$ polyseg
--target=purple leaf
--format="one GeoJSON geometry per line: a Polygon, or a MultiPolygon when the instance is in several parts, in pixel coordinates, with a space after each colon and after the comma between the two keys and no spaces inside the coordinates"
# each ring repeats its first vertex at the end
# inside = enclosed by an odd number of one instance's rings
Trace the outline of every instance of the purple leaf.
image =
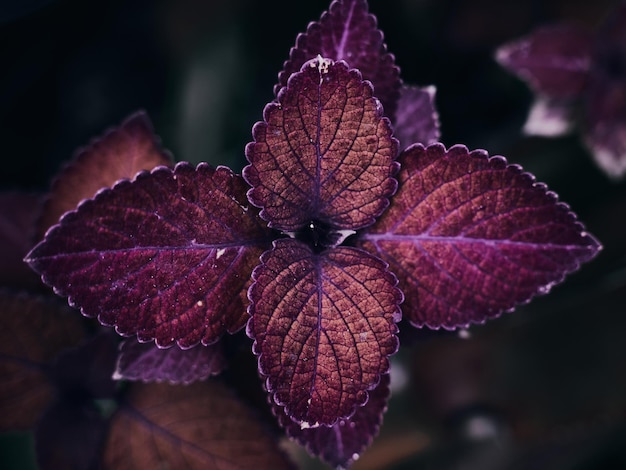
{"type": "Polygon", "coordinates": [[[397,142],[391,135],[389,121],[383,117],[378,100],[372,96],[371,86],[362,80],[358,70],[349,70],[345,64],[320,58],[306,64],[299,73],[293,74],[287,87],[278,95],[278,102],[267,105],[264,114],[265,121],[257,123],[253,129],[254,141],[246,146],[246,155],[250,163],[244,170],[244,177],[253,188],[247,193],[251,203],[262,208],[261,217],[269,222],[269,226],[285,231],[295,231],[314,220],[339,230],[356,230],[372,223],[388,204],[388,199],[396,190],[396,182],[393,176],[398,169],[396,161],[397,142]]]}
{"type": "Polygon", "coordinates": [[[365,79],[373,83],[375,90],[375,96],[381,100],[387,116],[394,116],[401,82],[399,75],[399,69],[392,54],[388,53],[382,33],[377,27],[376,17],[369,13],[367,2],[363,0],[336,0],[331,3],[328,11],[323,13],[319,22],[310,22],[306,32],[298,35],[295,46],[290,50],[290,56],[279,75],[279,83],[275,88],[275,95],[279,92],[280,88],[287,85],[287,81],[292,74],[298,72],[305,63],[319,55],[337,61],[344,60],[352,68],[359,69],[365,79]]]}
{"type": "Polygon", "coordinates": [[[267,379],[266,385],[276,404],[284,406],[287,414],[305,427],[335,424],[338,420],[349,416],[367,400],[367,391],[373,389],[389,368],[388,356],[394,353],[398,346],[396,322],[400,319],[399,305],[403,294],[395,287],[396,279],[381,261],[360,250],[349,247],[338,247],[316,254],[300,241],[284,239],[276,241],[272,250],[262,254],[262,263],[253,273],[254,282],[249,291],[251,316],[247,328],[248,335],[255,340],[253,350],[259,357],[259,370],[267,379]]]}
{"type": "Polygon", "coordinates": [[[400,91],[400,98],[398,102],[398,107],[394,124],[394,136],[399,140],[401,150],[414,143],[430,144],[438,141],[440,136],[439,127],[439,120],[434,101],[436,88],[432,86],[422,88],[414,86],[403,85],[400,91]]]}
{"type": "Polygon", "coordinates": [[[225,368],[226,362],[223,354],[221,341],[207,346],[199,345],[187,350],[183,350],[177,347],[162,349],[151,343],[140,343],[135,339],[127,339],[121,345],[114,377],[117,380],[123,379],[132,381],[155,382],[167,382],[171,384],[187,384],[205,379],[210,376],[219,374],[225,368]]]}
{"type": "Polygon", "coordinates": [[[591,55],[591,34],[573,25],[557,25],[538,29],[528,36],[501,46],[496,53],[496,59],[504,67],[526,81],[533,90],[553,98],[574,98],[579,95],[588,77],[591,55]]]}
{"type": "Polygon", "coordinates": [[[622,83],[614,82],[610,83],[595,78],[591,80],[586,99],[586,114],[584,126],[584,139],[599,167],[609,176],[616,179],[623,177],[626,172],[626,86],[622,83]]]}
{"type": "Polygon", "coordinates": [[[73,209],[84,199],[92,198],[98,190],[112,186],[119,180],[132,178],[141,170],[151,170],[160,165],[171,166],[173,162],[172,156],[161,148],[160,139],[154,135],[152,125],[146,113],[139,111],[131,115],[117,128],[110,129],[100,138],[93,140],[88,146],[77,151],[71,163],[67,165],[54,181],[48,198],[45,204],[39,226],[39,240],[42,239],[47,229],[56,224],[62,214],[73,209]]]}
{"type": "MultiPolygon", "coordinates": [[[[101,456],[101,449],[106,432],[108,421],[94,403],[94,399],[114,399],[117,384],[111,378],[117,350],[117,336],[107,331],[99,334],[77,347],[65,351],[60,354],[54,364],[51,375],[57,388],[57,400],[41,417],[35,431],[35,438],[37,458],[40,468],[55,470],[61,468],[84,469],[96,469],[101,456]]],[[[75,313],[72,318],[81,319],[75,313]]]]}
{"type": "Polygon", "coordinates": [[[598,165],[610,176],[616,178],[622,177],[626,172],[626,6],[623,2],[600,29],[596,46],[594,50],[594,66],[591,72],[585,102],[584,138],[586,143],[591,150],[598,165]]]}
{"type": "Polygon", "coordinates": [[[524,133],[528,135],[535,135],[547,137],[554,137],[566,134],[574,128],[574,112],[575,110],[573,100],[548,98],[544,96],[538,96],[534,101],[523,129],[524,133]]]}
{"type": "Polygon", "coordinates": [[[78,344],[85,337],[81,317],[76,315],[67,308],[36,298],[0,292],[0,316],[2,327],[0,331],[0,374],[3,378],[0,382],[0,431],[33,427],[43,411],[53,398],[55,393],[49,378],[49,373],[53,362],[59,353],[78,344]]]}
{"type": "Polygon", "coordinates": [[[288,436],[293,438],[307,449],[310,454],[317,456],[336,468],[348,468],[353,464],[371,443],[378,433],[387,404],[390,393],[389,384],[389,374],[385,374],[376,388],[370,392],[368,402],[362,407],[357,408],[355,413],[349,418],[341,419],[331,427],[321,426],[314,428],[302,429],[300,425],[289,418],[282,407],[274,405],[273,410],[277,417],[280,424],[285,430],[288,436]]]}
{"type": "Polygon", "coordinates": [[[32,288],[40,286],[41,282],[22,260],[34,244],[36,220],[40,209],[41,199],[40,195],[13,192],[0,193],[0,258],[3,262],[0,266],[0,285],[15,288],[32,288]]]}
{"type": "Polygon", "coordinates": [[[134,181],[123,181],[111,189],[100,192],[95,199],[82,203],[77,211],[66,214],[59,225],[50,230],[43,241],[27,257],[28,262],[56,292],[69,297],[70,304],[80,307],[84,315],[98,318],[103,325],[113,326],[122,335],[137,335],[140,341],[156,340],[157,346],[166,347],[176,343],[183,348],[215,342],[225,332],[236,332],[246,323],[245,295],[251,272],[268,243],[269,233],[245,199],[246,183],[224,166],[215,170],[204,163],[195,168],[188,164],[180,164],[173,170],[162,166],[151,173],[141,172],[134,181]]]}
{"type": "Polygon", "coordinates": [[[569,273],[594,257],[600,249],[599,243],[585,231],[567,205],[559,202],[556,195],[516,165],[508,165],[503,157],[490,157],[481,149],[470,153],[464,146],[454,146],[447,151],[440,143],[425,148],[420,145],[410,147],[401,156],[402,169],[399,175],[400,188],[388,210],[361,238],[359,245],[389,263],[406,297],[403,312],[414,326],[453,328],[479,322],[513,309],[516,304],[528,302],[534,295],[546,293],[569,273]]]}
{"type": "Polygon", "coordinates": [[[110,433],[105,448],[103,469],[124,470],[160,468],[183,469],[214,469],[225,470],[251,468],[279,470],[293,468],[279,449],[275,440],[268,433],[256,415],[239,400],[231,390],[217,382],[203,382],[185,386],[176,386],[161,384],[133,384],[127,401],[113,417],[110,433]]]}

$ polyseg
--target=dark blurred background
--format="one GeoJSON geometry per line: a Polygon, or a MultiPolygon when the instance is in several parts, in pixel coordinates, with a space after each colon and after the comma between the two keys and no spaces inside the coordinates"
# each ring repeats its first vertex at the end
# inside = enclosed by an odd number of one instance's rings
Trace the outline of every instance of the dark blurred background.
{"type": "MultiPolygon", "coordinates": [[[[494,63],[494,48],[549,22],[575,21],[594,29],[618,2],[578,0],[371,0],[370,5],[408,84],[436,85],[443,143],[486,149],[526,168],[569,203],[605,248],[599,257],[546,296],[483,326],[472,327],[466,340],[455,334],[414,332],[405,324],[401,336],[405,347],[395,358],[396,387],[380,438],[354,467],[362,469],[617,469],[626,467],[626,182],[612,182],[598,169],[576,135],[555,139],[523,137],[520,132],[532,97],[526,86],[494,63]]],[[[58,168],[78,149],[137,109],[146,109],[166,148],[179,160],[227,164],[239,171],[244,163],[243,150],[254,122],[261,119],[263,106],[273,98],[272,88],[297,34],[328,7],[329,0],[290,1],[118,0],[97,3],[72,0],[5,0],[0,3],[0,190],[45,191],[58,168]]],[[[19,436],[4,437],[2,453],[21,452],[19,436]]],[[[301,456],[304,466],[316,467],[301,456]]]]}

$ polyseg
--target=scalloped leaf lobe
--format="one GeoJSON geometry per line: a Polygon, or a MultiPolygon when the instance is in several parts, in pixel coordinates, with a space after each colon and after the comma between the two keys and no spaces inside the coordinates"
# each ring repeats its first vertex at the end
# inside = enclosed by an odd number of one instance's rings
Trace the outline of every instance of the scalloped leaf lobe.
{"type": "Polygon", "coordinates": [[[269,232],[245,199],[245,182],[225,167],[214,169],[204,163],[195,168],[188,164],[178,164],[174,170],[163,167],[139,174],[133,182],[125,181],[82,204],[77,211],[69,213],[27,257],[27,261],[59,294],[68,296],[71,304],[79,307],[86,316],[97,317],[102,324],[115,327],[118,333],[128,336],[136,334],[141,341],[156,340],[157,346],[166,347],[175,343],[184,348],[215,342],[222,334],[239,330],[246,322],[245,294],[251,272],[270,239],[269,232]]]}
{"type": "Polygon", "coordinates": [[[455,146],[447,150],[439,143],[426,148],[420,145],[409,147],[401,157],[400,188],[388,210],[362,237],[358,245],[389,263],[405,295],[404,313],[414,326],[455,328],[494,317],[539,294],[543,294],[597,254],[601,247],[597,240],[585,231],[567,205],[558,201],[557,196],[516,165],[508,165],[502,157],[490,157],[483,151],[469,152],[464,146],[455,146]]]}
{"type": "Polygon", "coordinates": [[[394,116],[401,83],[399,67],[396,66],[394,56],[387,52],[382,31],[377,28],[377,18],[369,13],[367,1],[363,0],[335,0],[317,22],[311,22],[308,26],[306,32],[298,35],[295,46],[290,50],[290,55],[279,75],[279,84],[274,88],[277,95],[281,87],[286,86],[290,76],[299,70],[308,61],[319,55],[338,61],[346,61],[350,67],[359,69],[365,79],[373,83],[376,96],[381,100],[387,116],[394,116]]]}
{"type": "Polygon", "coordinates": [[[262,263],[253,273],[254,282],[248,294],[252,302],[249,308],[251,316],[247,328],[248,335],[255,340],[253,350],[259,357],[259,370],[267,379],[267,389],[273,395],[275,403],[285,407],[287,415],[304,426],[333,425],[340,419],[349,416],[367,400],[367,391],[373,389],[389,368],[388,356],[396,352],[398,346],[396,322],[400,320],[401,292],[395,287],[396,281],[383,262],[358,249],[347,247],[332,248],[317,255],[300,241],[285,239],[275,241],[273,249],[262,256],[262,263]]]}
{"type": "Polygon", "coordinates": [[[345,63],[336,63],[320,57],[306,64],[301,71],[290,78],[288,86],[279,93],[278,103],[269,103],[264,112],[265,121],[257,123],[253,130],[254,141],[245,148],[249,164],[242,174],[252,187],[247,196],[254,205],[262,208],[261,217],[268,221],[269,226],[284,231],[294,231],[313,221],[325,222],[330,228],[356,230],[372,223],[388,204],[388,198],[395,192],[396,182],[393,177],[398,167],[396,162],[397,140],[392,137],[389,121],[383,117],[378,100],[372,96],[371,86],[362,80],[358,71],[348,69],[345,63]]]}

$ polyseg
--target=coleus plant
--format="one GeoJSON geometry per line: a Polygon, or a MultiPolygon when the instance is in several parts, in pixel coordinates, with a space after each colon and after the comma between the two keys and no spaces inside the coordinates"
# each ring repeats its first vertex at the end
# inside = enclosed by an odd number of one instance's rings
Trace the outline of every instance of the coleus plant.
{"type": "Polygon", "coordinates": [[[501,65],[528,83],[535,96],[524,130],[526,134],[553,137],[563,135],[577,127],[599,167],[609,176],[617,179],[626,175],[626,2],[622,1],[594,34],[581,26],[571,23],[555,24],[541,27],[527,36],[503,45],[496,51],[496,58],[501,65]]]}
{"type": "Polygon", "coordinates": [[[389,395],[390,356],[398,350],[398,323],[402,317],[413,327],[456,329],[493,318],[548,291],[600,251],[600,243],[586,231],[569,207],[522,169],[484,151],[439,144],[438,119],[433,105],[434,89],[405,85],[365,0],[338,0],[297,39],[275,87],[275,99],[264,108],[263,119],[252,127],[253,141],[244,148],[248,164],[240,175],[226,167],[172,163],[171,156],[160,148],[143,114],[136,114],[85,150],[64,171],[53,188],[47,213],[64,214],[25,259],[69,303],[127,338],[120,349],[114,378],[189,384],[220,372],[223,367],[222,337],[246,328],[274,415],[287,434],[335,467],[350,467],[377,434],[389,395]]]}

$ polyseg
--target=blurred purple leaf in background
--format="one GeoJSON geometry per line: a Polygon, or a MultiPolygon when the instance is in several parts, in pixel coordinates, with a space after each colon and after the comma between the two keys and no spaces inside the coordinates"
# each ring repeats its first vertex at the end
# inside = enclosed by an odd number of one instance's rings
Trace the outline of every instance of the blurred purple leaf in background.
{"type": "Polygon", "coordinates": [[[524,129],[527,133],[548,136],[557,136],[569,131],[575,123],[583,139],[598,165],[610,178],[622,178],[626,171],[626,3],[620,2],[593,34],[579,26],[568,24],[558,24],[539,28],[525,37],[508,43],[498,48],[496,58],[501,65],[527,82],[535,94],[535,100],[524,129]]]}
{"type": "Polygon", "coordinates": [[[78,150],[72,160],[67,164],[56,178],[45,202],[39,224],[39,239],[43,238],[46,230],[58,222],[61,215],[73,209],[83,200],[91,198],[100,190],[112,186],[120,180],[133,178],[140,170],[151,170],[158,166],[172,166],[173,162],[171,155],[160,148],[160,141],[153,133],[152,126],[146,112],[138,111],[125,119],[119,127],[110,129],[100,139],[95,139],[86,147],[78,150]]]}
{"type": "Polygon", "coordinates": [[[190,349],[185,350],[175,347],[164,349],[158,347],[153,343],[140,343],[134,338],[128,338],[121,343],[114,376],[115,380],[124,380],[150,382],[164,382],[172,384],[188,384],[196,381],[200,381],[222,372],[226,365],[226,361],[221,342],[214,343],[208,346],[198,345],[190,349]]]}
{"type": "Polygon", "coordinates": [[[104,453],[103,468],[119,470],[143,468],[152,468],[166,462],[172,468],[204,469],[211,468],[223,470],[247,468],[289,469],[293,468],[285,456],[278,448],[272,436],[268,434],[254,412],[234,396],[233,392],[220,382],[199,382],[188,386],[160,384],[133,384],[129,394],[113,417],[104,453]]]}

